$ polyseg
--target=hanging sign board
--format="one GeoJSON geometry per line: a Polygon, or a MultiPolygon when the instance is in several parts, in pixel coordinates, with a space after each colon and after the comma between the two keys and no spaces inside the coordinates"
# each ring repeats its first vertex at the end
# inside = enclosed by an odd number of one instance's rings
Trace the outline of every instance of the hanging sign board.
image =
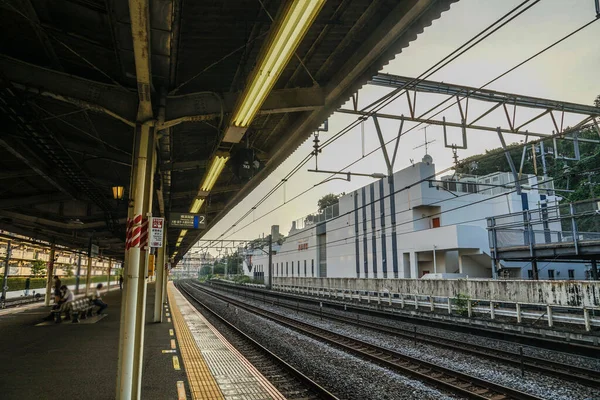
{"type": "Polygon", "coordinates": [[[99,246],[95,244],[90,244],[90,246],[88,254],[91,257],[97,257],[99,254],[99,246]]]}
{"type": "Polygon", "coordinates": [[[191,214],[175,213],[171,213],[169,223],[170,227],[174,228],[191,229],[206,229],[206,215],[202,214],[191,214]]]}
{"type": "Polygon", "coordinates": [[[163,247],[164,225],[164,218],[157,218],[153,217],[149,223],[149,230],[150,228],[149,237],[149,247],[153,247],[158,248],[163,247]]]}

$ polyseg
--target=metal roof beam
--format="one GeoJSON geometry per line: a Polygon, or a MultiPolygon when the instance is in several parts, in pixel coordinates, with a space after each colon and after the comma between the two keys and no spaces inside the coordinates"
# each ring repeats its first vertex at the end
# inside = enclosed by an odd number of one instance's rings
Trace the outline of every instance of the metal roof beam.
{"type": "MultiPolygon", "coordinates": [[[[462,97],[468,95],[470,99],[498,103],[503,103],[531,108],[537,108],[547,110],[552,110],[589,115],[600,114],[600,110],[596,107],[592,106],[522,95],[513,93],[496,91],[492,90],[435,81],[422,80],[417,83],[407,86],[408,90],[446,95],[458,96],[462,97]]],[[[380,86],[398,88],[408,84],[414,80],[415,78],[401,76],[390,74],[379,73],[370,80],[368,84],[380,86]]]]}
{"type": "Polygon", "coordinates": [[[36,174],[40,176],[57,189],[71,198],[76,198],[75,194],[68,188],[60,183],[52,176],[47,167],[36,161],[28,154],[25,153],[25,150],[20,149],[17,145],[11,144],[0,137],[0,146],[3,147],[33,170],[36,174]]]}
{"type": "Polygon", "coordinates": [[[201,168],[206,168],[208,164],[208,160],[196,160],[192,161],[187,161],[168,163],[164,163],[161,167],[161,171],[183,171],[196,169],[201,168]]]}
{"type": "MultiPolygon", "coordinates": [[[[408,0],[399,3],[366,39],[361,38],[361,43],[353,54],[336,73],[329,82],[324,90],[325,102],[324,106],[316,108],[304,118],[299,119],[297,123],[286,127],[286,135],[281,135],[282,139],[273,147],[274,151],[270,155],[268,164],[241,190],[235,194],[228,203],[226,210],[231,209],[248,195],[267,177],[294,151],[305,141],[308,135],[312,132],[325,120],[358,88],[357,84],[361,82],[365,75],[370,73],[375,65],[379,68],[384,62],[392,58],[394,54],[399,52],[398,46],[406,44],[415,39],[422,30],[422,26],[417,21],[422,17],[429,22],[427,14],[430,9],[435,18],[455,0],[408,0]]],[[[221,212],[207,226],[206,232],[224,216],[227,212],[221,212]]],[[[192,244],[180,247],[182,255],[189,250],[192,244]]],[[[205,233],[200,231],[191,243],[193,243],[205,233]]]]}
{"type": "Polygon", "coordinates": [[[17,207],[41,204],[59,202],[66,201],[71,199],[71,197],[66,195],[59,192],[50,193],[27,196],[23,196],[7,198],[0,199],[0,209],[7,209],[17,207]]]}
{"type": "Polygon", "coordinates": [[[135,93],[116,86],[89,80],[64,73],[55,71],[34,65],[2,55],[0,59],[0,70],[4,77],[13,84],[16,88],[49,97],[87,109],[108,114],[124,122],[129,121],[131,125],[135,119],[137,108],[137,99],[135,93]]]}
{"type": "MultiPolygon", "coordinates": [[[[167,98],[166,113],[166,120],[171,120],[179,118],[197,115],[212,115],[222,113],[227,114],[232,112],[235,106],[236,101],[241,93],[226,93],[221,96],[215,93],[209,93],[203,92],[177,96],[171,96],[167,98]]],[[[293,112],[309,111],[324,106],[324,95],[323,90],[319,87],[312,87],[310,88],[298,88],[273,90],[269,95],[257,115],[293,112]]]]}

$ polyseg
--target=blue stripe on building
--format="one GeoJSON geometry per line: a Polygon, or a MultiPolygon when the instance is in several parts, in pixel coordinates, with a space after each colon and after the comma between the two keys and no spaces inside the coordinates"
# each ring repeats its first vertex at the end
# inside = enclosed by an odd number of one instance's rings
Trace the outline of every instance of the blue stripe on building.
{"type": "Polygon", "coordinates": [[[356,270],[356,274],[357,278],[360,278],[360,265],[359,242],[359,233],[358,210],[358,193],[356,190],[354,193],[354,203],[355,225],[355,250],[356,270]]]}
{"type": "Polygon", "coordinates": [[[363,227],[363,236],[364,264],[364,268],[365,278],[368,278],[368,259],[367,236],[367,223],[366,218],[367,220],[366,207],[366,190],[364,186],[362,189],[362,205],[363,227]]]}
{"type": "Polygon", "coordinates": [[[389,177],[390,199],[390,207],[392,230],[392,245],[393,259],[392,257],[393,264],[393,268],[394,278],[398,278],[398,261],[397,246],[396,223],[395,198],[395,191],[393,177],[389,177]]]}
{"type": "Polygon", "coordinates": [[[373,182],[370,186],[370,194],[371,216],[372,242],[373,266],[373,270],[374,278],[377,278],[377,253],[376,232],[376,228],[375,205],[375,185],[373,182]]]}
{"type": "Polygon", "coordinates": [[[380,206],[380,221],[381,229],[382,235],[381,233],[382,257],[382,264],[383,278],[387,278],[387,249],[385,229],[385,213],[384,190],[384,182],[382,178],[379,182],[380,206]]]}

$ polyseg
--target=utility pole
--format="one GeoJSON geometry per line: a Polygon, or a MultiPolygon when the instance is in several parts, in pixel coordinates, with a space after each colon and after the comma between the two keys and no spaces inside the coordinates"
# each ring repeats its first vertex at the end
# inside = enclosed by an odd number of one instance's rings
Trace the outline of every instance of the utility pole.
{"type": "Polygon", "coordinates": [[[50,305],[50,298],[52,297],[51,292],[54,262],[55,252],[55,243],[53,242],[51,246],[50,256],[49,259],[47,271],[46,293],[45,300],[45,305],[48,306],[50,305]]]}
{"type": "Polygon", "coordinates": [[[273,229],[271,229],[271,234],[269,235],[268,242],[268,272],[267,289],[271,290],[272,288],[272,276],[273,272],[272,263],[272,247],[273,233],[273,229]]]}
{"type": "Polygon", "coordinates": [[[7,249],[4,268],[4,275],[2,291],[2,307],[0,308],[4,309],[5,307],[7,293],[8,285],[7,278],[8,280],[9,268],[9,263],[11,255],[11,243],[10,239],[7,243],[7,249]]]}

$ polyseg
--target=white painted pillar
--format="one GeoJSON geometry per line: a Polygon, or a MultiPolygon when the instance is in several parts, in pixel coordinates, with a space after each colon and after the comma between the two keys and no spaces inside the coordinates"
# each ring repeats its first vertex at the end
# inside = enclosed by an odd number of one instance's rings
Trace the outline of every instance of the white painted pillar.
{"type": "Polygon", "coordinates": [[[591,323],[590,319],[589,310],[586,308],[583,309],[584,316],[585,330],[589,332],[591,329],[591,323]]]}
{"type": "Polygon", "coordinates": [[[549,327],[553,327],[553,315],[552,313],[553,311],[550,305],[547,305],[547,311],[548,325],[549,327]]]}
{"type": "Polygon", "coordinates": [[[516,303],[516,304],[517,322],[520,323],[522,322],[521,311],[521,305],[518,303],[516,303]]]}
{"type": "Polygon", "coordinates": [[[447,308],[448,314],[451,314],[452,312],[452,300],[449,296],[447,299],[447,308]]]}
{"type": "Polygon", "coordinates": [[[434,298],[433,296],[430,296],[430,308],[431,312],[434,312],[435,311],[434,298]]]}
{"type": "Polygon", "coordinates": [[[472,303],[470,299],[467,300],[468,312],[468,317],[471,318],[472,316],[472,303]]]}
{"type": "Polygon", "coordinates": [[[418,270],[419,272],[417,259],[418,259],[416,252],[410,252],[410,262],[411,274],[410,278],[414,279],[418,279],[418,270]]]}
{"type": "Polygon", "coordinates": [[[495,307],[494,302],[491,301],[490,304],[490,317],[493,321],[495,318],[495,307]]]}

